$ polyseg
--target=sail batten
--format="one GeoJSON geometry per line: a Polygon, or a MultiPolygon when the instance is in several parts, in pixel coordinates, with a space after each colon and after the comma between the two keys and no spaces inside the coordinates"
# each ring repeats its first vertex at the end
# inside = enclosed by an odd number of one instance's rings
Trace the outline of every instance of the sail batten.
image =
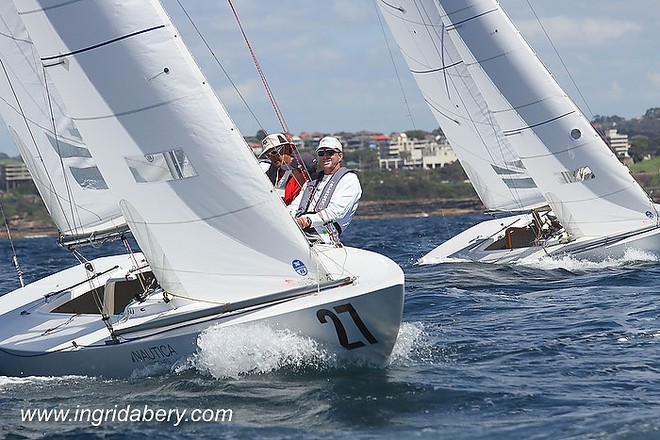
{"type": "Polygon", "coordinates": [[[51,56],[43,57],[41,59],[42,62],[46,63],[51,60],[61,60],[67,57],[83,53],[90,50],[94,50],[106,45],[115,43],[119,41],[137,36],[141,34],[164,28],[166,25],[157,25],[146,29],[138,30],[129,34],[117,37],[111,40],[95,44],[91,46],[82,48],[70,52],[51,56]]]}

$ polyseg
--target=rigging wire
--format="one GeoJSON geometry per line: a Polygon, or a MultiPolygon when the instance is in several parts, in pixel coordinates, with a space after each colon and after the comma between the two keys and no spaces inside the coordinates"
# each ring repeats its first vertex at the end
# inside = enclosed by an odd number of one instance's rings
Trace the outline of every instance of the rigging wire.
{"type": "MultiPolygon", "coordinates": [[[[51,176],[48,168],[44,162],[43,157],[30,124],[31,120],[29,120],[22,106],[17,94],[12,80],[3,61],[0,58],[0,65],[2,68],[6,79],[10,87],[18,108],[16,110],[22,117],[35,149],[38,154],[38,158],[42,166],[49,183],[51,192],[55,193],[53,179],[51,176]]],[[[66,212],[58,195],[55,199],[62,213],[66,212]]],[[[68,223],[68,217],[64,216],[70,229],[74,229],[68,223]]],[[[44,78],[44,83],[45,82],[45,75],[44,78]]]]}
{"type": "Polygon", "coordinates": [[[228,80],[239,97],[247,109],[254,119],[256,123],[262,131],[266,131],[256,115],[237,86],[231,78],[229,74],[222,64],[197,26],[183,5],[180,0],[177,0],[177,3],[201,40],[225,76],[228,80]]]}
{"type": "MultiPolygon", "coordinates": [[[[123,244],[127,252],[130,256],[130,258],[136,268],[140,267],[137,260],[136,256],[131,247],[130,243],[125,235],[122,235],[121,238],[123,244]]],[[[139,271],[137,274],[137,278],[144,292],[146,292],[147,288],[149,287],[144,273],[139,271]]]]}
{"type": "Polygon", "coordinates": [[[410,119],[412,125],[414,130],[417,130],[416,124],[410,108],[408,99],[400,76],[394,59],[393,52],[390,45],[380,13],[378,11],[378,7],[376,2],[380,0],[374,0],[373,3],[376,15],[378,18],[384,40],[386,44],[390,58],[397,80],[403,98],[403,102],[406,108],[407,112],[406,117],[410,119]]]}
{"type": "Polygon", "coordinates": [[[578,94],[579,94],[582,101],[586,107],[589,113],[589,119],[591,120],[595,119],[593,113],[588,103],[581,90],[574,79],[571,73],[563,59],[560,54],[553,41],[540,19],[532,5],[531,6],[530,0],[526,0],[527,3],[534,16],[540,27],[546,37],[554,52],[566,72],[578,94]]]}
{"type": "MultiPolygon", "coordinates": [[[[416,126],[408,101],[403,84],[396,65],[391,47],[389,43],[383,22],[376,3],[378,0],[374,0],[374,6],[375,12],[378,18],[382,33],[387,46],[390,57],[404,101],[410,119],[414,129],[416,130],[416,126]]],[[[446,216],[444,210],[441,209],[440,214],[443,220],[445,229],[449,234],[449,224],[446,216]]],[[[405,11],[400,8],[394,7],[390,4],[384,1],[382,2],[386,5],[405,13],[405,11]]],[[[443,66],[444,64],[443,55],[442,50],[438,50],[438,54],[442,61],[443,66]]],[[[431,102],[424,99],[431,106],[431,102]]]]}
{"type": "MultiPolygon", "coordinates": [[[[250,52],[255,66],[263,84],[272,107],[279,122],[285,137],[292,144],[291,156],[297,159],[305,167],[297,148],[293,143],[286,124],[272,92],[245,32],[238,14],[231,1],[227,0],[236,20],[244,40],[250,52]]],[[[230,76],[203,35],[191,16],[181,2],[181,0],[176,0],[176,2],[199,37],[238,95],[262,131],[267,133],[263,126],[248,103],[241,93],[237,86],[232,80],[230,76]]],[[[311,184],[311,178],[305,182],[306,186],[311,184]]]]}
{"type": "MultiPolygon", "coordinates": [[[[237,12],[231,0],[227,0],[251,56],[256,69],[259,75],[271,105],[274,111],[284,135],[291,144],[291,156],[297,159],[303,166],[309,175],[311,174],[306,168],[296,145],[292,141],[287,125],[258,60],[241,22],[237,12]]],[[[256,116],[236,85],[231,79],[229,75],[215,54],[188,12],[183,5],[180,0],[176,0],[179,6],[196,32],[223,72],[232,85],[234,89],[250,112],[262,131],[267,132],[256,116]]],[[[311,176],[304,184],[307,186],[311,185],[311,176]]]]}
{"type": "Polygon", "coordinates": [[[12,261],[15,267],[16,267],[17,275],[20,281],[21,287],[25,287],[25,285],[23,277],[23,273],[19,263],[15,247],[12,239],[8,222],[6,218],[4,210],[1,203],[0,205],[0,211],[2,214],[6,229],[7,235],[10,245],[12,252],[12,261]]]}
{"type": "MultiPolygon", "coordinates": [[[[69,207],[72,221],[77,223],[72,226],[68,224],[69,220],[67,216],[64,216],[68,226],[73,231],[80,227],[82,231],[82,223],[79,212],[74,207],[78,205],[75,202],[70,180],[67,176],[66,169],[61,151],[60,139],[58,135],[57,126],[55,120],[50,91],[48,87],[48,82],[46,76],[46,72],[45,67],[42,66],[42,70],[44,81],[44,89],[47,99],[49,115],[51,120],[54,138],[56,145],[56,149],[60,164],[69,201],[69,207]]],[[[59,197],[58,197],[57,196],[58,203],[63,211],[59,197]]],[[[43,163],[43,158],[40,152],[39,155],[43,163]]],[[[38,149],[35,142],[35,147],[38,149]]]]}
{"type": "Polygon", "coordinates": [[[271,104],[275,112],[277,118],[284,133],[288,133],[288,129],[274,97],[263,72],[245,32],[236,10],[231,0],[227,0],[236,20],[242,35],[249,50],[256,68],[258,72],[263,84],[271,104]]]}

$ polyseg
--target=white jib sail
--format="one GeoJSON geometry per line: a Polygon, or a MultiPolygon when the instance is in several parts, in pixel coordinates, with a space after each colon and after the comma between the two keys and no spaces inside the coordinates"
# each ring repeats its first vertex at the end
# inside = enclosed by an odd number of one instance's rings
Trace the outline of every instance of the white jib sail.
{"type": "Polygon", "coordinates": [[[38,56],[11,0],[0,0],[0,112],[49,212],[60,232],[62,241],[104,236],[115,231],[123,231],[126,225],[116,202],[113,198],[104,179],[66,111],[53,86],[46,78],[38,56]]]}
{"type": "Polygon", "coordinates": [[[15,3],[41,58],[113,192],[120,200],[120,206],[129,226],[162,286],[171,293],[209,301],[228,302],[264,295],[319,281],[319,269],[310,247],[258,165],[256,159],[198,67],[159,2],[147,0],[83,1],[55,0],[20,0],[15,3]]]}
{"type": "Polygon", "coordinates": [[[547,203],[543,197],[489,110],[481,93],[470,76],[466,66],[448,35],[434,0],[402,0],[388,1],[378,0],[378,5],[430,109],[441,127],[484,205],[489,209],[506,211],[527,209],[542,206],[547,203]]]}
{"type": "Polygon", "coordinates": [[[635,181],[626,167],[621,164],[576,106],[561,89],[495,0],[439,0],[437,3],[449,35],[464,60],[471,75],[504,133],[545,197],[568,231],[574,236],[603,237],[649,228],[657,225],[657,212],[649,197],[635,181]]]}

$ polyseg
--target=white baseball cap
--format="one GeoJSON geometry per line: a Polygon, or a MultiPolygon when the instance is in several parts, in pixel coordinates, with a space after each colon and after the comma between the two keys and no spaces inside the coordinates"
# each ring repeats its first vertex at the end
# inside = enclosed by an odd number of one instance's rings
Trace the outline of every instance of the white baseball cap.
{"type": "Polygon", "coordinates": [[[280,133],[275,133],[267,136],[262,140],[262,153],[258,156],[261,158],[266,157],[271,151],[280,147],[284,145],[293,145],[287,138],[284,134],[280,133]]]}
{"type": "Polygon", "coordinates": [[[343,152],[343,147],[341,143],[337,138],[330,136],[326,136],[320,140],[318,147],[316,149],[317,152],[322,149],[331,149],[336,151],[343,152]]]}

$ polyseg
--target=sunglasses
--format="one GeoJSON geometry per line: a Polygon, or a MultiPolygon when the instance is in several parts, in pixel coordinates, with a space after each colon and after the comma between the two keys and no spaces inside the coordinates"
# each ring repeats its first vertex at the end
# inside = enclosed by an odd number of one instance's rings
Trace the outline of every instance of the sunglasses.
{"type": "Polygon", "coordinates": [[[319,150],[316,154],[320,157],[327,156],[331,156],[338,152],[337,151],[328,149],[324,150],[319,150]]]}
{"type": "Polygon", "coordinates": [[[278,150],[274,150],[269,153],[270,156],[276,156],[280,155],[280,152],[278,150]]]}

